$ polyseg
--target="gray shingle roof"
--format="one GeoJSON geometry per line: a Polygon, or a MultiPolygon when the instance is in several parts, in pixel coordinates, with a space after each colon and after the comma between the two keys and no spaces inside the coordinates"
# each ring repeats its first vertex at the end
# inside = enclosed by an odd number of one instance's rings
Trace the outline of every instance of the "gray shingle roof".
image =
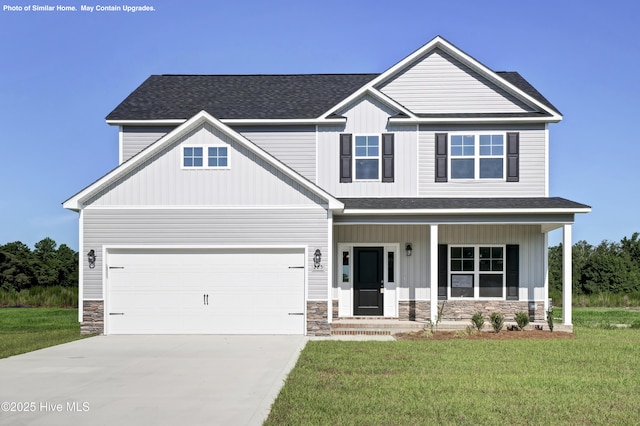
{"type": "Polygon", "coordinates": [[[108,120],[188,119],[203,109],[218,119],[286,119],[315,118],[321,115],[373,79],[378,74],[312,74],[308,75],[152,75],[144,82],[107,116],[108,120]]]}
{"type": "MultiPolygon", "coordinates": [[[[303,75],[152,75],[137,88],[106,117],[107,120],[143,120],[188,119],[203,109],[218,119],[304,119],[315,118],[323,114],[376,77],[379,74],[307,74],[303,75]]],[[[498,72],[498,74],[534,98],[557,111],[543,96],[516,72],[498,72]]],[[[541,115],[536,113],[530,113],[526,115],[541,115]]]]}
{"type": "Polygon", "coordinates": [[[447,209],[521,209],[525,210],[536,209],[580,209],[591,208],[589,206],[558,197],[543,198],[538,198],[342,198],[338,199],[345,205],[345,210],[352,209],[387,210],[391,209],[402,210],[432,209],[436,210],[447,209]]]}

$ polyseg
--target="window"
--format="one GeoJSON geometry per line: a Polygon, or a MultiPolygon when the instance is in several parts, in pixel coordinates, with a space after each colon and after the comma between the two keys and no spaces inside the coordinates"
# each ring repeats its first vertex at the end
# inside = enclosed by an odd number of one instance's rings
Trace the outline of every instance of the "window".
{"type": "Polygon", "coordinates": [[[355,136],[355,180],[379,180],[380,158],[379,136],[375,135],[370,136],[355,136]]]}
{"type": "Polygon", "coordinates": [[[460,297],[479,298],[503,298],[505,281],[504,268],[505,251],[504,246],[451,246],[449,267],[450,273],[450,294],[452,298],[460,297]]]}
{"type": "Polygon", "coordinates": [[[504,179],[504,164],[505,160],[504,149],[504,134],[455,134],[450,136],[450,175],[451,179],[504,179]]]}
{"type": "Polygon", "coordinates": [[[229,164],[228,151],[228,146],[211,146],[207,147],[197,146],[188,146],[183,147],[182,164],[183,168],[228,168],[229,164]],[[206,149],[206,163],[205,160],[205,147],[206,149]]]}

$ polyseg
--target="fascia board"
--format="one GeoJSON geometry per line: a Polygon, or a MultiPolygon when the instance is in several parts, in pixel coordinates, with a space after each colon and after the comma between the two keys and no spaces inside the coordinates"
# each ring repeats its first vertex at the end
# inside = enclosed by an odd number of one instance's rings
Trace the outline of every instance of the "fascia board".
{"type": "Polygon", "coordinates": [[[72,210],[80,210],[82,200],[102,189],[119,177],[133,169],[172,142],[186,134],[194,128],[205,123],[209,123],[241,144],[258,156],[281,171],[289,177],[320,197],[328,201],[330,210],[341,209],[345,206],[338,200],[282,163],[247,139],[212,116],[205,111],[201,111],[197,114],[140,153],[110,172],[63,203],[64,208],[72,210]]]}
{"type": "Polygon", "coordinates": [[[500,123],[511,122],[540,123],[556,123],[562,120],[560,118],[547,116],[545,117],[481,117],[475,118],[471,117],[461,118],[457,118],[453,117],[449,118],[389,118],[389,123],[396,124],[426,124],[449,123],[500,123]]]}
{"type": "Polygon", "coordinates": [[[591,212],[590,208],[569,209],[557,208],[550,208],[546,209],[344,209],[342,214],[347,215],[439,215],[447,214],[454,215],[481,214],[554,214],[558,213],[567,214],[578,214],[591,212]]]}
{"type": "Polygon", "coordinates": [[[363,94],[365,95],[369,94],[377,99],[381,102],[409,116],[409,119],[414,120],[419,118],[412,112],[405,107],[398,103],[394,100],[378,90],[374,88],[370,88],[363,94]]]}

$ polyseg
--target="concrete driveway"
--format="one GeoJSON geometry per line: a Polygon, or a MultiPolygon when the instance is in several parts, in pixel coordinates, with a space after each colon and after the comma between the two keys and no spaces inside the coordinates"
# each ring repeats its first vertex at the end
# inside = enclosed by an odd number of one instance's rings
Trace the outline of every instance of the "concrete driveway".
{"type": "Polygon", "coordinates": [[[267,416],[271,405],[306,342],[304,336],[98,336],[0,360],[0,425],[185,425],[260,425],[267,416]]]}

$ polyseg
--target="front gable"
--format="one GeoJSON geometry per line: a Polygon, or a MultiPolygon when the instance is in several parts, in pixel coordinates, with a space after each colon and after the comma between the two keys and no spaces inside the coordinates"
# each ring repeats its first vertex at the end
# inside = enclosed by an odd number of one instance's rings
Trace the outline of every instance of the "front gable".
{"type": "Polygon", "coordinates": [[[331,208],[340,208],[342,204],[330,195],[283,164],[242,136],[202,111],[188,121],[65,202],[63,207],[75,210],[91,207],[148,206],[154,207],[217,206],[289,206],[320,205],[331,208]],[[200,160],[193,161],[195,149],[199,149],[200,160]],[[214,158],[225,161],[210,167],[214,158]]]}
{"type": "Polygon", "coordinates": [[[388,80],[382,83],[376,88],[416,114],[449,113],[523,113],[536,111],[532,106],[527,104],[491,81],[439,47],[426,53],[388,80]]]}

